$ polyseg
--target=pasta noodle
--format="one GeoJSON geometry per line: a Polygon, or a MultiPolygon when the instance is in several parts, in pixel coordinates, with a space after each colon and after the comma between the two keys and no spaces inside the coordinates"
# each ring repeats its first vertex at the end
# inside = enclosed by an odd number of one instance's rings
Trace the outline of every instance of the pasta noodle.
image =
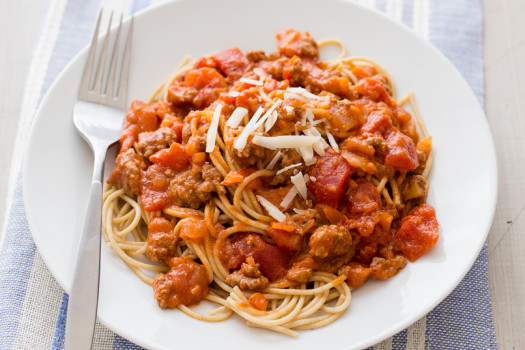
{"type": "MultiPolygon", "coordinates": [[[[411,193],[428,190],[428,183],[418,187],[413,177],[428,178],[432,160],[429,137],[411,92],[396,105],[394,81],[385,69],[366,57],[346,57],[346,47],[337,39],[322,40],[318,46],[337,45],[342,49],[340,55],[330,62],[310,63],[317,57],[317,44],[306,34],[288,31],[278,34],[280,54],[271,59],[257,51],[246,56],[234,49],[192,63],[187,56],[176,70],[155,90],[147,104],[134,105],[128,112],[116,168],[104,186],[102,231],[107,244],[142,281],[153,285],[160,307],[176,307],[191,317],[208,322],[223,321],[235,314],[246,320],[247,325],[266,329],[297,337],[298,331],[323,327],[340,318],[350,305],[352,289],[369,278],[383,279],[397,273],[417,252],[394,248],[394,243],[402,246],[402,240],[393,237],[388,253],[376,252],[366,265],[362,256],[366,244],[382,230],[389,233],[392,220],[400,213],[396,226],[402,228],[404,217],[418,216],[409,210],[423,205],[427,193],[411,193]],[[414,166],[380,160],[378,154],[393,147],[386,142],[392,137],[419,141],[419,133],[425,138],[416,145],[423,164],[410,153],[414,166]],[[397,124],[381,137],[363,137],[364,111],[372,109],[398,113],[397,124]],[[324,198],[325,173],[319,165],[326,159],[347,171],[344,187],[324,198]],[[190,306],[203,298],[218,306],[211,311],[203,314],[190,306]],[[366,222],[353,214],[352,204],[376,207],[362,211],[366,222]],[[358,203],[351,191],[361,191],[355,197],[378,194],[376,199],[358,203]],[[304,77],[281,67],[303,64],[304,77]],[[243,104],[239,120],[228,122],[238,104],[243,104]],[[416,117],[415,123],[400,107],[408,103],[416,117]],[[339,106],[350,112],[341,121],[333,109],[339,106]],[[363,79],[370,81],[369,92],[356,89],[363,79]],[[178,270],[192,277],[178,284],[178,270]],[[260,146],[257,135],[270,140],[268,146],[260,146]],[[345,99],[357,101],[358,96],[366,96],[360,104],[349,104],[345,99]],[[181,134],[163,145],[174,129],[181,134]],[[192,289],[184,295],[171,284],[192,289]],[[299,163],[286,163],[290,157],[290,149],[299,163]],[[207,140],[206,145],[194,143],[198,136],[207,140]],[[152,114],[154,128],[147,129],[152,114]],[[379,99],[376,95],[382,91],[388,94],[379,99]],[[323,78],[312,82],[315,73],[323,78]],[[365,243],[355,244],[358,235],[365,243]],[[348,198],[334,202],[336,196],[348,198]],[[285,196],[289,204],[282,208],[285,196]],[[347,246],[343,253],[337,246],[347,246]],[[261,251],[271,257],[263,259],[261,251]],[[287,262],[276,267],[280,259],[287,262]],[[226,78],[217,76],[219,70],[226,78]]],[[[423,242],[426,252],[435,242],[431,243],[423,242]]],[[[407,152],[416,152],[416,146],[409,146],[407,152]]]]}

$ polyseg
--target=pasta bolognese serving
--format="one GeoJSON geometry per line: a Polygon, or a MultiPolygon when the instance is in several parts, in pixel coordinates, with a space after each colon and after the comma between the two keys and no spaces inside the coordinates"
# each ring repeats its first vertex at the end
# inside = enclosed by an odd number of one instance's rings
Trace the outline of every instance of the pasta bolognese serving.
{"type": "Polygon", "coordinates": [[[178,308],[192,317],[211,322],[224,320],[235,314],[245,319],[247,324],[297,336],[297,330],[320,328],[338,319],[350,305],[351,291],[371,279],[385,279],[391,277],[433,247],[438,239],[438,225],[434,210],[426,201],[429,186],[427,180],[432,162],[431,139],[420,117],[412,94],[398,101],[394,82],[386,70],[368,58],[347,56],[343,44],[336,40],[315,41],[308,33],[287,30],[277,33],[278,51],[268,54],[262,51],[242,52],[236,47],[190,62],[187,58],[160,86],[148,102],[134,101],[127,112],[115,166],[104,187],[103,233],[107,243],[144,282],[152,285],[154,297],[162,309],[178,308]],[[341,46],[342,55],[330,61],[320,61],[319,47],[333,44],[341,46]],[[211,311],[203,312],[193,306],[205,298],[218,306],[211,311]],[[414,118],[405,108],[409,104],[414,118]]]}

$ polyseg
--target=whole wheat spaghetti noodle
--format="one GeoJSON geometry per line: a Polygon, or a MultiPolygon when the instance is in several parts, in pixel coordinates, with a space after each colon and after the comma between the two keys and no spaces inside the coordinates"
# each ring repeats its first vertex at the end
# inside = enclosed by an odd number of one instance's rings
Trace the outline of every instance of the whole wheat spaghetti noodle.
{"type": "Polygon", "coordinates": [[[177,308],[193,318],[211,322],[223,321],[235,314],[245,319],[249,326],[263,328],[296,337],[299,331],[323,327],[339,319],[350,306],[351,291],[369,279],[384,279],[395,275],[410,261],[414,261],[433,246],[437,239],[437,224],[433,208],[425,203],[428,187],[427,178],[432,164],[431,141],[411,92],[398,103],[393,79],[384,68],[368,58],[347,56],[345,46],[338,39],[328,39],[317,44],[309,35],[289,30],[278,33],[278,51],[268,55],[261,51],[242,52],[234,48],[191,62],[187,57],[154,92],[147,103],[134,101],[127,114],[115,167],[104,187],[103,234],[108,246],[145,282],[152,285],[155,298],[161,308],[177,308]],[[318,48],[334,44],[341,48],[341,55],[329,62],[319,61],[318,48]],[[213,310],[203,313],[193,306],[204,299],[215,305],[213,310]],[[402,107],[408,103],[416,119],[402,107]]]}

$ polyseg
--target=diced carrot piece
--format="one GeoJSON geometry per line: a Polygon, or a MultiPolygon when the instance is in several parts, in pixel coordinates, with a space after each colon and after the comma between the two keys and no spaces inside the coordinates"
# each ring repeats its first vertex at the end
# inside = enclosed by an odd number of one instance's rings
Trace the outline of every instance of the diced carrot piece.
{"type": "Polygon", "coordinates": [[[189,240],[195,242],[200,242],[207,236],[208,232],[207,226],[204,220],[197,218],[193,217],[189,217],[182,220],[181,228],[180,233],[181,238],[189,240]]]}
{"type": "Polygon", "coordinates": [[[422,140],[417,144],[416,149],[420,151],[425,153],[429,153],[431,151],[432,143],[432,137],[428,137],[423,140],[422,140]]]}
{"type": "Polygon", "coordinates": [[[285,222],[272,222],[271,225],[272,228],[289,232],[294,232],[296,228],[297,227],[293,224],[285,222]]]}
{"type": "Polygon", "coordinates": [[[249,301],[250,305],[258,310],[263,311],[267,310],[266,309],[268,304],[268,300],[260,293],[255,293],[249,297],[249,301]]]}
{"type": "Polygon", "coordinates": [[[228,186],[240,183],[244,180],[244,175],[242,174],[238,171],[230,171],[221,183],[222,185],[227,186],[228,186]]]}
{"type": "MultiPolygon", "coordinates": [[[[286,230],[276,228],[272,226],[267,229],[267,233],[270,238],[272,238],[279,248],[284,250],[288,252],[296,252],[300,250],[302,246],[303,240],[303,236],[300,234],[295,232],[295,224],[293,231],[288,231],[289,228],[286,230]]],[[[293,225],[292,223],[287,225],[293,225]]]]}
{"type": "Polygon", "coordinates": [[[206,153],[204,152],[197,152],[192,155],[192,162],[198,164],[204,163],[207,159],[206,153]]]}
{"type": "Polygon", "coordinates": [[[388,150],[385,156],[384,163],[385,165],[394,167],[399,170],[404,171],[415,169],[419,166],[418,154],[415,145],[410,137],[396,129],[389,133],[386,139],[388,150]]]}
{"type": "Polygon", "coordinates": [[[318,204],[316,207],[317,211],[323,214],[326,218],[331,224],[341,224],[345,219],[345,215],[337,209],[331,206],[323,204],[318,204]]]}

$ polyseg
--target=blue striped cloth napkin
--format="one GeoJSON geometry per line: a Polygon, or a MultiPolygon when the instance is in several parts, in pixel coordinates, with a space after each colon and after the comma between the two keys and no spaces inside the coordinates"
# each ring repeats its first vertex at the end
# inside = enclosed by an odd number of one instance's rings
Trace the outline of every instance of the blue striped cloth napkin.
{"type": "MultiPolygon", "coordinates": [[[[21,162],[25,141],[38,104],[58,74],[73,57],[88,43],[99,7],[118,9],[131,13],[160,1],[136,0],[46,0],[46,5],[27,85],[11,173],[6,220],[0,243],[0,349],[63,349],[66,311],[68,297],[54,279],[43,262],[33,242],[26,218],[22,197],[21,162]]],[[[491,301],[487,273],[487,250],[485,246],[470,271],[456,289],[431,312],[403,331],[379,344],[372,349],[497,349],[491,306],[491,301]]],[[[447,1],[415,0],[362,0],[357,2],[380,11],[412,28],[444,53],[462,73],[483,105],[482,14],[480,0],[447,1]]],[[[94,349],[141,349],[97,323],[94,345],[94,349]]]]}

